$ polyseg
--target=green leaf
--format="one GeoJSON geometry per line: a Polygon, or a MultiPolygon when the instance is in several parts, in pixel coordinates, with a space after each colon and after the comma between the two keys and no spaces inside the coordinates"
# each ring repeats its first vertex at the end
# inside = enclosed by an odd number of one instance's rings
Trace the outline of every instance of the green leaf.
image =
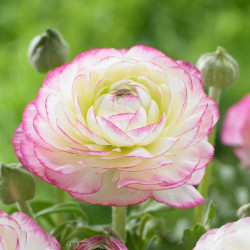
{"type": "Polygon", "coordinates": [[[39,211],[52,206],[55,204],[51,201],[42,201],[40,200],[36,201],[34,200],[33,202],[33,199],[30,203],[31,206],[34,213],[38,213],[39,211]]]}
{"type": "Polygon", "coordinates": [[[67,236],[67,240],[68,242],[76,239],[79,241],[86,239],[84,238],[89,238],[98,235],[102,235],[104,234],[104,230],[97,230],[92,227],[82,226],[81,227],[77,227],[67,236]]]}
{"type": "Polygon", "coordinates": [[[54,227],[50,233],[51,234],[56,237],[58,241],[59,241],[62,248],[62,249],[66,249],[66,246],[68,235],[71,234],[74,229],[74,225],[77,223],[74,221],[67,221],[54,227]]]}
{"type": "Polygon", "coordinates": [[[35,217],[38,218],[41,216],[42,216],[55,213],[66,213],[70,212],[75,213],[81,217],[84,222],[87,222],[88,220],[88,218],[85,212],[81,209],[77,203],[71,202],[66,202],[68,203],[57,204],[55,205],[42,210],[35,214],[35,217]]]}
{"type": "Polygon", "coordinates": [[[90,227],[84,226],[76,226],[78,222],[74,220],[72,221],[68,221],[61,224],[55,227],[50,233],[51,234],[56,237],[59,242],[60,242],[62,249],[62,250],[67,249],[68,249],[67,244],[68,246],[70,242],[76,242],[86,239],[84,238],[89,238],[98,235],[103,235],[104,233],[103,226],[94,226],[90,227]]]}
{"type": "Polygon", "coordinates": [[[154,235],[149,242],[146,248],[146,250],[158,249],[157,248],[158,244],[159,246],[160,240],[159,236],[155,235],[154,235]]]}
{"type": "Polygon", "coordinates": [[[127,231],[127,235],[125,236],[127,236],[126,245],[127,248],[133,250],[131,249],[136,250],[143,250],[142,246],[141,248],[139,241],[140,243],[140,238],[135,234],[129,231],[127,231]]]}
{"type": "Polygon", "coordinates": [[[130,218],[141,216],[142,214],[158,212],[159,211],[169,211],[175,209],[164,204],[160,203],[157,202],[152,199],[148,199],[148,200],[136,206],[133,206],[134,209],[130,212],[129,217],[130,218]]]}
{"type": "Polygon", "coordinates": [[[148,244],[148,243],[151,239],[152,237],[156,235],[158,228],[158,226],[155,220],[153,218],[152,220],[148,220],[145,224],[143,230],[142,237],[142,241],[143,239],[144,244],[148,244]]]}
{"type": "Polygon", "coordinates": [[[191,250],[194,248],[197,242],[204,233],[206,233],[206,229],[201,225],[200,224],[196,224],[193,229],[185,229],[183,234],[182,241],[180,244],[180,249],[191,250]]]}
{"type": "Polygon", "coordinates": [[[213,204],[213,200],[212,202],[211,200],[208,206],[205,218],[205,223],[204,223],[206,230],[210,230],[212,222],[213,219],[215,214],[216,208],[217,206],[213,204]]]}
{"type": "Polygon", "coordinates": [[[143,232],[145,225],[147,222],[152,220],[153,218],[153,216],[149,214],[145,214],[141,219],[139,225],[137,229],[137,233],[141,238],[143,233],[143,232]]]}

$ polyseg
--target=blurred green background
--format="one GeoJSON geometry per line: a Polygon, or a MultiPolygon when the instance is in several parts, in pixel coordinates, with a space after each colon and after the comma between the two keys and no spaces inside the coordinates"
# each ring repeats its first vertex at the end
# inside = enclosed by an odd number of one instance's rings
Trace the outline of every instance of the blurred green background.
{"type": "MultiPolygon", "coordinates": [[[[30,41],[34,36],[44,32],[46,28],[51,27],[58,28],[71,48],[70,60],[82,52],[94,48],[110,47],[119,48],[128,48],[136,44],[142,44],[154,47],[162,51],[167,55],[173,58],[192,62],[194,65],[201,54],[215,50],[217,45],[224,47],[239,63],[240,71],[239,80],[227,90],[223,91],[220,104],[221,118],[218,125],[220,131],[223,118],[227,109],[250,91],[250,8],[250,2],[245,0],[212,0],[208,1],[200,0],[116,0],[84,0],[80,1],[74,0],[63,1],[57,0],[50,1],[34,0],[0,0],[0,7],[0,151],[0,160],[6,163],[17,161],[12,146],[11,139],[15,129],[21,122],[22,113],[27,103],[36,98],[37,92],[41,86],[45,75],[38,74],[30,66],[27,57],[27,51],[30,41]]],[[[232,152],[231,148],[221,145],[218,132],[216,150],[216,157],[225,164],[237,165],[238,161],[232,152]]],[[[47,197],[47,193],[50,188],[48,184],[41,193],[41,197],[47,197]]],[[[39,188],[45,187],[43,183],[39,183],[39,188]]]]}

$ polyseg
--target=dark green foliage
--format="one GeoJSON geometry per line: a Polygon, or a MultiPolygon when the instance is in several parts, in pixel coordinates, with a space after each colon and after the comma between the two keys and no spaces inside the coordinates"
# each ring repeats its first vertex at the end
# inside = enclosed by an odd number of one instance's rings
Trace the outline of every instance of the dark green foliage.
{"type": "Polygon", "coordinates": [[[195,246],[197,242],[204,233],[206,233],[206,230],[202,225],[198,224],[196,225],[195,225],[193,229],[185,229],[183,235],[182,241],[179,247],[180,249],[187,250],[192,250],[195,246]]]}

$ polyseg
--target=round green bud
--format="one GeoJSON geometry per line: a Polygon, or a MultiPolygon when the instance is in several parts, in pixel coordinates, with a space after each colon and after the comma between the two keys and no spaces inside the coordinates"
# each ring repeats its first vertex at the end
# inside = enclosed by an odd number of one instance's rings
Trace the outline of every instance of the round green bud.
{"type": "Polygon", "coordinates": [[[33,174],[30,173],[24,169],[21,165],[22,164],[5,164],[1,163],[0,166],[0,200],[5,204],[10,204],[21,201],[26,201],[31,199],[34,197],[36,188],[36,180],[33,174]]]}
{"type": "Polygon", "coordinates": [[[69,48],[66,42],[61,35],[58,30],[50,28],[46,30],[46,33],[34,37],[30,44],[28,51],[28,57],[31,64],[34,69],[40,73],[45,73],[58,67],[62,65],[67,62],[69,55],[69,48]]]}
{"type": "Polygon", "coordinates": [[[206,53],[200,57],[197,63],[197,68],[201,71],[202,75],[202,79],[205,86],[214,87],[216,87],[222,90],[227,88],[233,84],[238,78],[239,73],[239,69],[237,61],[226,52],[226,50],[221,47],[217,47],[217,51],[210,53],[206,53]]]}
{"type": "Polygon", "coordinates": [[[237,216],[240,218],[250,217],[250,203],[246,204],[245,204],[239,208],[237,212],[237,216]]]}

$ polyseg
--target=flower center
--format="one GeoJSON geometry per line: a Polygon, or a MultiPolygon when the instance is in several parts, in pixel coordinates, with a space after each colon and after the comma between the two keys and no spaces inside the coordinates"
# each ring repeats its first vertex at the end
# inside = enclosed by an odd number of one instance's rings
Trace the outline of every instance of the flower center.
{"type": "Polygon", "coordinates": [[[132,94],[130,93],[132,92],[128,89],[119,89],[114,93],[115,97],[120,97],[124,96],[132,94]]]}

